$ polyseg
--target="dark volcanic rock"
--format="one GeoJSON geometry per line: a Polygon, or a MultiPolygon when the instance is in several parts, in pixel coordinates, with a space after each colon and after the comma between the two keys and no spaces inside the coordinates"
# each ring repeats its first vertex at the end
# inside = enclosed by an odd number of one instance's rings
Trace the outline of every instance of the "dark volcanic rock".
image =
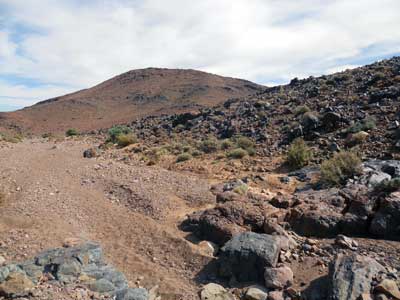
{"type": "Polygon", "coordinates": [[[374,216],[370,226],[370,232],[374,235],[378,237],[385,238],[389,238],[393,239],[398,240],[400,239],[400,193],[395,192],[380,201],[379,209],[374,216]]]}
{"type": "Polygon", "coordinates": [[[280,249],[281,251],[279,237],[263,234],[259,234],[251,232],[245,232],[234,237],[221,248],[221,253],[219,258],[220,270],[220,276],[227,277],[235,276],[236,279],[240,281],[263,281],[265,268],[268,267],[275,267],[279,257],[280,249]]]}
{"type": "Polygon", "coordinates": [[[330,290],[330,300],[352,300],[357,299],[363,294],[370,294],[373,278],[381,272],[385,271],[384,267],[371,258],[354,254],[350,255],[338,254],[330,266],[329,271],[329,281],[331,285],[330,290]]]}

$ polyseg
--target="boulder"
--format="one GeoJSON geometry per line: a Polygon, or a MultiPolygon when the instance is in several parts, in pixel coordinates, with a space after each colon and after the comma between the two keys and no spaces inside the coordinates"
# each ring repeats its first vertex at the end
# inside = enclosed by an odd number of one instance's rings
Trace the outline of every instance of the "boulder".
{"type": "Polygon", "coordinates": [[[279,266],[281,267],[271,268],[266,268],[264,273],[265,285],[267,288],[276,289],[283,289],[292,285],[294,276],[292,271],[289,267],[285,266],[279,266]]]}
{"type": "Polygon", "coordinates": [[[400,299],[400,292],[398,287],[395,281],[389,279],[385,279],[377,285],[374,290],[375,293],[382,293],[386,295],[395,299],[400,299]]]}
{"type": "Polygon", "coordinates": [[[264,288],[260,286],[253,286],[248,288],[244,297],[245,300],[267,300],[268,296],[268,291],[264,288]]]}
{"type": "Polygon", "coordinates": [[[280,244],[280,238],[274,236],[263,234],[259,234],[251,232],[246,232],[235,236],[222,247],[219,259],[220,271],[220,275],[226,277],[235,276],[238,281],[258,281],[260,282],[264,280],[264,271],[266,267],[275,267],[277,263],[281,249],[280,244]]]}
{"type": "Polygon", "coordinates": [[[0,285],[0,296],[12,298],[24,296],[35,286],[33,282],[22,272],[10,272],[6,278],[0,285]]]}
{"type": "Polygon", "coordinates": [[[379,264],[376,260],[368,257],[355,254],[350,255],[338,254],[331,263],[329,269],[330,295],[330,299],[335,300],[351,300],[356,299],[363,294],[369,294],[371,290],[371,284],[373,280],[378,274],[385,271],[384,267],[379,264]]]}
{"type": "Polygon", "coordinates": [[[269,291],[268,298],[266,299],[271,300],[283,300],[285,299],[282,291],[271,291],[270,293],[269,291]]]}
{"type": "Polygon", "coordinates": [[[380,201],[379,210],[375,214],[372,220],[369,230],[372,234],[378,237],[383,238],[388,238],[398,240],[400,239],[400,192],[395,192],[380,201]]]}

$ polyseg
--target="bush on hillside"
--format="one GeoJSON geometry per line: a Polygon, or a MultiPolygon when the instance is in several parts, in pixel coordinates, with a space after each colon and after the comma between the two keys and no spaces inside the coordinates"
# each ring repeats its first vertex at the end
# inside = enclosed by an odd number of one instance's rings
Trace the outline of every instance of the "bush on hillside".
{"type": "Polygon", "coordinates": [[[137,138],[131,133],[129,134],[121,134],[116,137],[116,142],[119,147],[125,147],[129,145],[137,143],[137,138]]]}
{"type": "Polygon", "coordinates": [[[247,151],[241,148],[237,148],[232,150],[227,153],[227,157],[233,159],[241,159],[247,155],[248,154],[247,151]]]}
{"type": "Polygon", "coordinates": [[[212,153],[217,151],[218,149],[218,142],[217,140],[213,138],[208,138],[210,139],[203,140],[200,144],[198,148],[205,153],[212,153]]]}
{"type": "Polygon", "coordinates": [[[332,158],[328,160],[323,162],[321,166],[321,181],[326,184],[332,186],[337,186],[342,185],[346,183],[348,179],[360,174],[361,170],[361,160],[356,153],[347,151],[343,151],[335,154],[332,158]]]}
{"type": "Polygon", "coordinates": [[[179,155],[178,155],[176,159],[176,161],[177,163],[187,161],[191,159],[193,157],[188,153],[183,153],[179,155]]]}
{"type": "Polygon", "coordinates": [[[121,135],[127,135],[133,132],[132,131],[129,127],[128,127],[124,125],[117,125],[119,126],[114,126],[108,130],[109,139],[107,140],[113,143],[117,143],[117,137],[121,135]]]}
{"type": "Polygon", "coordinates": [[[73,136],[77,136],[79,133],[76,129],[72,128],[68,129],[66,132],[66,136],[69,137],[73,136]]]}
{"type": "Polygon", "coordinates": [[[291,169],[299,169],[309,164],[310,161],[312,157],[312,153],[310,149],[306,144],[304,140],[300,138],[296,138],[290,146],[287,156],[286,162],[291,169]]]}

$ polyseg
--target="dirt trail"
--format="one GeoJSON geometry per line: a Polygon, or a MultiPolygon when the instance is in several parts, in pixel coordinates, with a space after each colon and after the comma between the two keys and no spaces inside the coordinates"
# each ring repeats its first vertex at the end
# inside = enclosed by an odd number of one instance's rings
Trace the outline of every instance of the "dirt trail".
{"type": "Polygon", "coordinates": [[[134,167],[113,161],[100,159],[84,159],[81,152],[90,145],[79,141],[67,141],[57,144],[40,140],[29,140],[22,143],[0,148],[0,188],[6,195],[6,200],[0,204],[0,254],[5,256],[8,260],[21,260],[47,248],[59,246],[65,238],[76,237],[101,242],[109,261],[126,274],[129,280],[149,288],[159,284],[161,292],[166,294],[163,299],[180,299],[176,294],[190,300],[196,292],[194,279],[211,258],[199,255],[194,246],[184,239],[184,234],[177,230],[177,224],[186,214],[200,207],[207,207],[212,199],[207,181],[192,177],[151,167],[138,166],[134,167]],[[129,193],[118,193],[121,188],[129,193]]]}

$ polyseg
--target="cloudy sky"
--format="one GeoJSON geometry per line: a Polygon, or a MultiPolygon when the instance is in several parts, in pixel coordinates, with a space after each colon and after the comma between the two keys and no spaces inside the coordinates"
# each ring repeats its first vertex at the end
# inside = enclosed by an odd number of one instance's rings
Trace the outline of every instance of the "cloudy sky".
{"type": "Polygon", "coordinates": [[[133,69],[149,67],[194,68],[223,75],[248,79],[258,83],[272,85],[286,82],[292,78],[323,74],[357,66],[400,54],[400,0],[203,0],[199,1],[173,0],[0,0],[0,110],[9,110],[29,105],[38,101],[94,85],[120,73],[133,69]]]}

